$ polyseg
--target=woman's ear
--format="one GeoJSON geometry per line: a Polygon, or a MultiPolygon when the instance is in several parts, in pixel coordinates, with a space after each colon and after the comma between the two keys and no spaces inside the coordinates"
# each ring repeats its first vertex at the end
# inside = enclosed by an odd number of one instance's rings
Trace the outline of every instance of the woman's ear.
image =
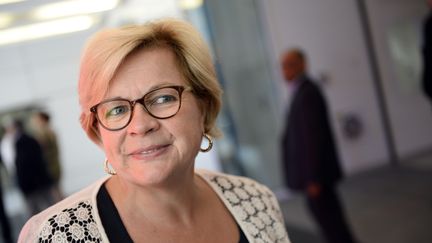
{"type": "Polygon", "coordinates": [[[207,124],[207,113],[205,107],[207,106],[203,105],[202,104],[201,113],[201,118],[202,130],[204,133],[208,132],[207,129],[208,131],[207,124]]]}
{"type": "Polygon", "coordinates": [[[93,119],[91,127],[91,129],[94,135],[93,141],[99,146],[102,147],[102,142],[103,144],[101,137],[99,128],[99,124],[97,120],[95,119],[93,119]]]}

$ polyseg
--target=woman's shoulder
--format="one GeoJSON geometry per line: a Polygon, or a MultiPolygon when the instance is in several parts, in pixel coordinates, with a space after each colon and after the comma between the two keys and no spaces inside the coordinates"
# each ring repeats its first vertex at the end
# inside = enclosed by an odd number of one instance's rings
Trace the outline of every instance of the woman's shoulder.
{"type": "Polygon", "coordinates": [[[241,194],[242,190],[239,189],[244,189],[247,193],[253,196],[260,195],[262,194],[268,197],[274,197],[274,195],[270,189],[266,186],[260,183],[253,179],[247,177],[234,175],[206,170],[200,170],[202,169],[196,171],[197,175],[198,174],[207,181],[213,186],[217,186],[219,188],[224,191],[231,191],[236,192],[241,194]]]}
{"type": "Polygon", "coordinates": [[[91,185],[77,192],[29,219],[24,226],[21,231],[18,242],[45,242],[45,240],[56,242],[69,242],[69,239],[81,239],[87,242],[101,242],[101,236],[98,225],[99,225],[96,206],[96,195],[100,187],[107,178],[102,178],[91,185]]]}
{"type": "Polygon", "coordinates": [[[252,179],[245,177],[232,175],[204,170],[197,170],[196,173],[204,179],[213,189],[234,217],[250,241],[279,242],[290,242],[285,229],[283,216],[276,198],[272,191],[266,186],[252,179]]]}

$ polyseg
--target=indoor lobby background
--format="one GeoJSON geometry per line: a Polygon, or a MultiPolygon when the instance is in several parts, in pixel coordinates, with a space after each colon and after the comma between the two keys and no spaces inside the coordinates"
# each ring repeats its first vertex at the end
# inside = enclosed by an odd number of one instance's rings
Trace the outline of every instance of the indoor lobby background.
{"type": "MultiPolygon", "coordinates": [[[[362,206],[373,212],[364,221],[356,220],[355,200],[368,197],[368,188],[377,188],[379,181],[371,180],[371,176],[381,177],[385,175],[396,181],[378,193],[394,192],[399,183],[405,183],[402,187],[410,187],[410,180],[398,180],[394,173],[395,167],[399,176],[406,168],[420,170],[421,176],[414,174],[417,179],[428,174],[432,179],[432,107],[423,94],[421,88],[421,34],[422,22],[429,9],[425,0],[189,0],[86,0],[64,1],[44,0],[10,1],[0,0],[0,118],[11,116],[26,118],[35,110],[43,110],[49,113],[59,141],[63,174],[61,185],[67,196],[104,175],[103,166],[104,156],[101,150],[88,139],[80,126],[77,87],[80,54],[87,38],[102,28],[142,22],[168,16],[186,19],[198,28],[211,46],[219,79],[224,89],[224,106],[218,122],[225,135],[217,141],[211,153],[199,155],[197,167],[223,171],[251,177],[267,185],[276,192],[284,208],[289,233],[297,234],[298,242],[321,242],[314,237],[316,229],[302,210],[298,196],[286,191],[283,184],[279,146],[285,111],[290,97],[280,73],[279,56],[285,49],[295,46],[304,49],[308,56],[310,74],[319,81],[327,99],[339,154],[348,182],[341,187],[355,231],[364,242],[432,242],[432,233],[414,226],[409,239],[401,238],[402,233],[390,231],[377,233],[361,223],[374,218],[386,217],[394,213],[372,210],[375,202],[362,206]],[[356,127],[355,132],[351,130],[353,123],[356,127]]],[[[20,193],[6,177],[2,175],[7,213],[14,221],[16,234],[27,217],[20,193]]],[[[417,193],[424,208],[418,210],[418,217],[429,217],[429,227],[432,223],[432,181],[427,179],[428,184],[421,183],[429,192],[429,196],[423,191],[417,193]]],[[[417,210],[412,212],[412,218],[406,220],[410,222],[415,219],[417,210]]],[[[405,221],[400,223],[401,228],[410,228],[405,221]]],[[[394,226],[382,225],[386,230],[394,226]]]]}

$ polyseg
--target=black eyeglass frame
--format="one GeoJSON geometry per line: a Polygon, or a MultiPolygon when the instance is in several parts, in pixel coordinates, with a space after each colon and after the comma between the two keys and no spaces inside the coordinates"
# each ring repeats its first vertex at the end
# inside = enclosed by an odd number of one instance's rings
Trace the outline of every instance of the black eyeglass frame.
{"type": "Polygon", "coordinates": [[[189,90],[191,88],[179,85],[172,85],[170,86],[165,86],[154,89],[150,91],[145,94],[140,98],[132,101],[127,99],[121,98],[114,98],[103,101],[95,105],[90,108],[90,112],[93,113],[96,119],[101,126],[105,129],[111,131],[118,131],[123,129],[129,125],[131,121],[134,114],[134,108],[137,103],[141,104],[149,115],[157,119],[167,119],[172,117],[176,115],[179,111],[181,107],[182,103],[182,95],[185,90],[189,90]],[[169,116],[165,117],[158,117],[151,113],[145,104],[145,97],[150,94],[158,90],[164,89],[166,88],[170,88],[174,89],[178,92],[179,98],[179,103],[177,111],[173,114],[169,116]],[[119,128],[112,129],[105,126],[99,119],[97,110],[98,106],[113,101],[127,101],[129,104],[131,109],[131,113],[127,122],[125,125],[119,128]]]}

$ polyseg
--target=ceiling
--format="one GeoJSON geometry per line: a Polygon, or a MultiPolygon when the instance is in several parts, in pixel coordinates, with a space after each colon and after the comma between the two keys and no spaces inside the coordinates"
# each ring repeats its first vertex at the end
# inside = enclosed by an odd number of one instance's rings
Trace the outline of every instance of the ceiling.
{"type": "Polygon", "coordinates": [[[0,0],[0,45],[7,45],[15,43],[54,36],[88,29],[96,25],[101,26],[116,26],[134,23],[141,23],[149,20],[166,16],[175,17],[182,17],[182,10],[199,7],[203,1],[201,0],[65,0],[61,1],[47,0],[0,0]]]}

